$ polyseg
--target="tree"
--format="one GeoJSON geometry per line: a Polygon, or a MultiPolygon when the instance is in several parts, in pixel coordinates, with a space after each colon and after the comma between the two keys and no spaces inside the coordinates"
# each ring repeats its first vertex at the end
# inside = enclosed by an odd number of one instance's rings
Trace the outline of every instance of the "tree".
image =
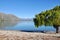
{"type": "Polygon", "coordinates": [[[56,33],[58,33],[59,28],[58,28],[60,25],[60,6],[57,6],[53,8],[54,9],[44,11],[34,16],[36,17],[32,20],[34,20],[34,23],[36,27],[39,27],[43,25],[48,26],[52,26],[56,29],[56,33]]]}

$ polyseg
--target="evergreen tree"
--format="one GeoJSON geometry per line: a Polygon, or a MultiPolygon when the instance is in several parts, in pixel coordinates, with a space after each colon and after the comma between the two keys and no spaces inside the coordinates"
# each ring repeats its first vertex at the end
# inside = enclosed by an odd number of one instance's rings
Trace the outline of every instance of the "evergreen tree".
{"type": "Polygon", "coordinates": [[[60,25],[60,6],[57,6],[53,8],[54,9],[44,11],[36,15],[34,19],[33,18],[35,26],[38,27],[42,26],[43,25],[48,26],[52,26],[56,29],[56,33],[58,33],[58,29],[60,28],[58,28],[60,25]]]}

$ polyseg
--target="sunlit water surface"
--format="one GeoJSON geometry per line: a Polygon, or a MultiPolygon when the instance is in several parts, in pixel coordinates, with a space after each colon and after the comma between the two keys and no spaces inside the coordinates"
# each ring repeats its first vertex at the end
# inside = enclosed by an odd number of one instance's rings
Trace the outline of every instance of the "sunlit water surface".
{"type": "Polygon", "coordinates": [[[27,31],[34,32],[47,31],[56,31],[54,30],[56,29],[51,26],[41,26],[37,28],[35,26],[33,22],[34,21],[25,21],[15,22],[11,22],[3,21],[5,22],[0,22],[0,29],[3,30],[16,30],[27,31]]]}

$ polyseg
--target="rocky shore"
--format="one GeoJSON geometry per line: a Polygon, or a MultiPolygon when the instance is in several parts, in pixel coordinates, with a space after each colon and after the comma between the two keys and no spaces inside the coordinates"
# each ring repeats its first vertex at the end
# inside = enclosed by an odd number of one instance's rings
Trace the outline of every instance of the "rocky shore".
{"type": "Polygon", "coordinates": [[[24,32],[18,31],[6,30],[0,30],[0,40],[60,40],[60,33],[56,34],[58,33],[51,33],[53,34],[45,33],[33,32],[24,32]]]}

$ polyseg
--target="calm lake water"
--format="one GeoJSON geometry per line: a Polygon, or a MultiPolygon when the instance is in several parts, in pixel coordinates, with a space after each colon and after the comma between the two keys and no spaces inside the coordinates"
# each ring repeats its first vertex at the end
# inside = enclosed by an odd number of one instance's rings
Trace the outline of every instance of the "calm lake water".
{"type": "Polygon", "coordinates": [[[45,26],[47,27],[43,26],[36,28],[33,22],[34,21],[26,21],[14,22],[9,22],[3,21],[5,22],[1,22],[0,25],[0,29],[3,30],[16,30],[29,31],[38,31],[36,32],[41,31],[55,31],[55,29],[51,26],[45,26]]]}

